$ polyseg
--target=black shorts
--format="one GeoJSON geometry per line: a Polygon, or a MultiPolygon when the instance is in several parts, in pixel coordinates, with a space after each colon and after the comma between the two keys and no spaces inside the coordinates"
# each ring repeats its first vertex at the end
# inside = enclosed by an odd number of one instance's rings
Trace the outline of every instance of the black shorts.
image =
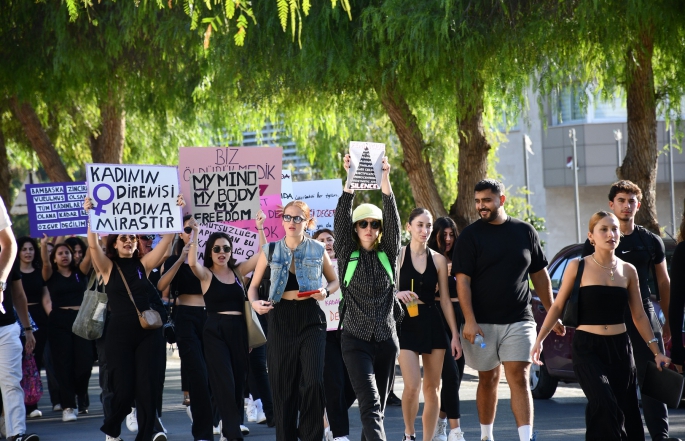
{"type": "Polygon", "coordinates": [[[418,317],[410,317],[405,305],[403,305],[405,315],[401,324],[401,330],[399,338],[400,345],[400,349],[409,350],[419,353],[431,353],[433,349],[449,349],[449,343],[441,315],[437,305],[418,304],[419,312],[418,317]]]}

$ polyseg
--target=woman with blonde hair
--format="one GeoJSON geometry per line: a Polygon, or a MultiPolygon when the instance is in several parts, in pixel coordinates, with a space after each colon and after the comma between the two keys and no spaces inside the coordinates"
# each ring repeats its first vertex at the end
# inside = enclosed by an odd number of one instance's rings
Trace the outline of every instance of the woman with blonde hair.
{"type": "Polygon", "coordinates": [[[267,363],[270,383],[272,387],[276,436],[277,441],[295,441],[299,438],[304,441],[321,441],[324,434],[323,420],[325,404],[323,373],[326,338],[326,316],[316,303],[338,289],[339,283],[329,257],[321,243],[305,236],[305,229],[313,229],[315,222],[306,203],[296,199],[285,206],[282,215],[285,237],[279,241],[265,245],[257,263],[249,290],[249,298],[255,311],[261,314],[268,314],[268,326],[267,363]],[[267,301],[259,300],[258,289],[268,263],[271,268],[270,291],[267,301]],[[328,282],[326,288],[321,288],[322,273],[328,282]]]}

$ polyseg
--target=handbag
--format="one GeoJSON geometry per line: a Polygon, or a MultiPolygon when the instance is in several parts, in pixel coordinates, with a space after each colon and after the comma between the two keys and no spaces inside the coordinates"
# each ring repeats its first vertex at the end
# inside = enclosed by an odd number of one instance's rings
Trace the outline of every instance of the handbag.
{"type": "Polygon", "coordinates": [[[562,322],[565,327],[577,327],[579,322],[579,291],[585,262],[583,258],[580,258],[577,272],[574,283],[573,290],[564,308],[562,322]]]}
{"type": "Polygon", "coordinates": [[[156,311],[152,309],[147,310],[143,311],[139,311],[132,296],[130,289],[122,271],[119,265],[115,261],[115,264],[120,274],[129,296],[135,308],[141,325],[143,329],[147,329],[151,330],[156,329],[162,327],[162,322],[160,314],[156,311]]]}
{"type": "Polygon", "coordinates": [[[23,375],[20,383],[24,392],[24,401],[25,405],[34,405],[38,403],[43,394],[43,387],[39,371],[36,364],[35,359],[33,354],[29,354],[22,358],[22,369],[23,375]]]}
{"type": "Polygon", "coordinates": [[[244,315],[247,327],[248,345],[251,349],[264,345],[267,340],[260,323],[257,314],[252,307],[250,302],[245,292],[245,287],[243,278],[239,271],[232,269],[237,280],[243,290],[245,296],[244,311],[244,315]]]}
{"type": "Polygon", "coordinates": [[[76,318],[72,326],[72,332],[78,336],[87,340],[95,340],[102,336],[105,324],[108,299],[106,293],[98,291],[98,284],[102,279],[96,275],[95,271],[92,273],[79,310],[76,318]]]}
{"type": "Polygon", "coordinates": [[[659,371],[655,362],[649,361],[644,376],[641,389],[641,393],[666,404],[672,408],[677,408],[681,400],[684,384],[684,380],[683,376],[677,372],[664,367],[659,371]]]}

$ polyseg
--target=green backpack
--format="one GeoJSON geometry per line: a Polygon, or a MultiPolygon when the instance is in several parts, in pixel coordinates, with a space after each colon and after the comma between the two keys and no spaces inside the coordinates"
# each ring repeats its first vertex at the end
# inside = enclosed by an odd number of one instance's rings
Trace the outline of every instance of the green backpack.
{"type": "MultiPolygon", "coordinates": [[[[349,262],[347,266],[343,282],[343,286],[347,287],[352,278],[357,266],[359,257],[359,249],[351,253],[349,262]]],[[[387,255],[384,251],[378,251],[378,257],[381,263],[387,272],[392,284],[394,285],[394,280],[392,268],[390,264],[389,259],[387,255]]]]}

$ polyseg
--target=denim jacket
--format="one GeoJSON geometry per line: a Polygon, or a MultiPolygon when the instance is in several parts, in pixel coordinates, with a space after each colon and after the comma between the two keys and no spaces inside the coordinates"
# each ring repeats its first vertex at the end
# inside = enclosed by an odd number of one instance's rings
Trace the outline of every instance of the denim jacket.
{"type": "MultiPolygon", "coordinates": [[[[275,303],[280,301],[286,285],[289,273],[290,266],[294,253],[296,277],[299,285],[300,291],[307,291],[319,289],[321,282],[323,262],[323,255],[325,248],[323,244],[313,239],[306,238],[293,252],[285,245],[285,238],[276,243],[271,262],[271,284],[269,296],[269,300],[275,303]]],[[[269,256],[269,243],[263,246],[264,255],[269,256]]]]}

